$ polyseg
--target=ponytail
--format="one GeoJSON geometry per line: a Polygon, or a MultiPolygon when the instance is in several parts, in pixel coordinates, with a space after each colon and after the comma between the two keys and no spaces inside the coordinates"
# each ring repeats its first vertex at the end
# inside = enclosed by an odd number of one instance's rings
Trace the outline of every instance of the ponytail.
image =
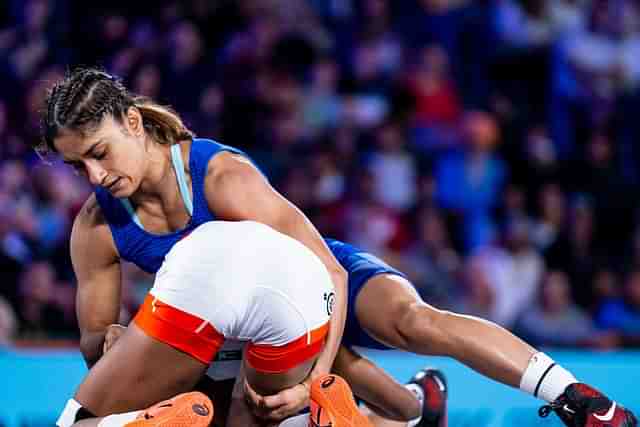
{"type": "Polygon", "coordinates": [[[170,108],[156,103],[150,99],[145,97],[138,97],[134,98],[134,105],[140,112],[146,132],[150,135],[152,139],[161,144],[171,145],[181,140],[190,139],[194,136],[193,132],[187,128],[177,113],[170,108]]]}

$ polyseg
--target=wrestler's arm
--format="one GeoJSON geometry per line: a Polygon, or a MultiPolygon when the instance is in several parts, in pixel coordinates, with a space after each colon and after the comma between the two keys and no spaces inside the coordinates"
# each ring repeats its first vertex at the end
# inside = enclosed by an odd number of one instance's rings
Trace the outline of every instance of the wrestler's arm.
{"type": "Polygon", "coordinates": [[[108,327],[118,321],[120,309],[121,273],[119,260],[109,228],[101,214],[95,196],[91,195],[74,221],[71,237],[71,258],[77,281],[76,310],[81,335],[80,348],[89,368],[99,359],[102,354],[105,335],[108,327]]]}
{"type": "Polygon", "coordinates": [[[346,304],[347,276],[345,271],[332,254],[317,230],[301,211],[276,191],[253,164],[243,156],[222,152],[210,161],[207,175],[205,192],[210,209],[219,219],[236,220],[252,220],[263,223],[298,240],[314,252],[323,262],[331,276],[336,291],[336,300],[326,344],[309,378],[309,383],[315,378],[329,372],[339,347],[346,317],[346,304]]]}

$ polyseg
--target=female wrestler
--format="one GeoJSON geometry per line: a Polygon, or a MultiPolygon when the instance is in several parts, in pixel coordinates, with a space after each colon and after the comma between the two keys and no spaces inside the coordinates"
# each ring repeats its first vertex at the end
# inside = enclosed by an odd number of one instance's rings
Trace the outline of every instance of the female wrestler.
{"type": "MultiPolygon", "coordinates": [[[[164,255],[179,238],[201,222],[215,218],[231,220],[249,219],[264,223],[301,241],[321,258],[331,273],[336,287],[336,320],[332,321],[328,345],[316,364],[309,379],[328,371],[337,351],[337,338],[344,323],[345,305],[344,270],[335,260],[334,255],[349,272],[349,295],[352,321],[342,343],[350,347],[349,339],[372,341],[416,353],[451,356],[490,378],[514,386],[554,404],[560,417],[584,419],[599,425],[605,421],[614,426],[631,425],[632,414],[589,387],[578,383],[574,376],[550,359],[497,325],[480,319],[439,310],[423,302],[407,280],[372,256],[340,242],[329,242],[330,251],[306,218],[273,190],[249,160],[236,150],[207,140],[193,138],[177,116],[149,101],[134,97],[110,75],[93,70],[80,70],[55,85],[49,97],[45,122],[46,148],[57,151],[96,186],[96,195],[88,200],[75,222],[72,237],[72,256],[79,282],[78,307],[83,352],[90,362],[99,357],[106,328],[117,321],[119,302],[119,259],[132,261],[148,271],[156,271],[164,255]],[[592,405],[593,399],[609,403],[601,408],[592,405]],[[613,418],[598,419],[612,408],[613,418]]],[[[280,417],[293,414],[308,403],[308,387],[296,386],[293,390],[253,403],[274,409],[271,416],[280,417]]],[[[364,382],[370,393],[390,401],[397,395],[384,390],[371,391],[373,384],[364,382]]],[[[358,394],[356,378],[347,378],[358,394]]]]}

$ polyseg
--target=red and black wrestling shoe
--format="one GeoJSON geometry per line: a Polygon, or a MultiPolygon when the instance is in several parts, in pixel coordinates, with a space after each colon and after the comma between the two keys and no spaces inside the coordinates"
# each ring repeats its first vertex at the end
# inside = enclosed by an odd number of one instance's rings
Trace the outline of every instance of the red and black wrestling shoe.
{"type": "Polygon", "coordinates": [[[447,427],[447,384],[445,376],[440,370],[432,368],[424,368],[414,375],[414,376],[409,382],[417,385],[422,388],[424,396],[421,421],[415,427],[447,427]]]}
{"type": "Polygon", "coordinates": [[[583,383],[575,383],[568,386],[563,393],[553,402],[540,408],[539,415],[545,418],[553,410],[568,427],[637,427],[637,420],[632,412],[608,398],[597,390],[583,383]]]}

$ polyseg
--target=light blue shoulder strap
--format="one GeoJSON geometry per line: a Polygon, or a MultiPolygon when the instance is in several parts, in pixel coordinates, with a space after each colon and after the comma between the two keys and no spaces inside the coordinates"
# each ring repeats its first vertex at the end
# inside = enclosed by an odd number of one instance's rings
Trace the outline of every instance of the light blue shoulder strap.
{"type": "Polygon", "coordinates": [[[180,192],[185,206],[190,216],[193,216],[193,204],[191,199],[187,182],[184,169],[184,165],[181,153],[179,144],[175,144],[171,146],[171,155],[174,169],[176,173],[178,183],[180,192]]]}

